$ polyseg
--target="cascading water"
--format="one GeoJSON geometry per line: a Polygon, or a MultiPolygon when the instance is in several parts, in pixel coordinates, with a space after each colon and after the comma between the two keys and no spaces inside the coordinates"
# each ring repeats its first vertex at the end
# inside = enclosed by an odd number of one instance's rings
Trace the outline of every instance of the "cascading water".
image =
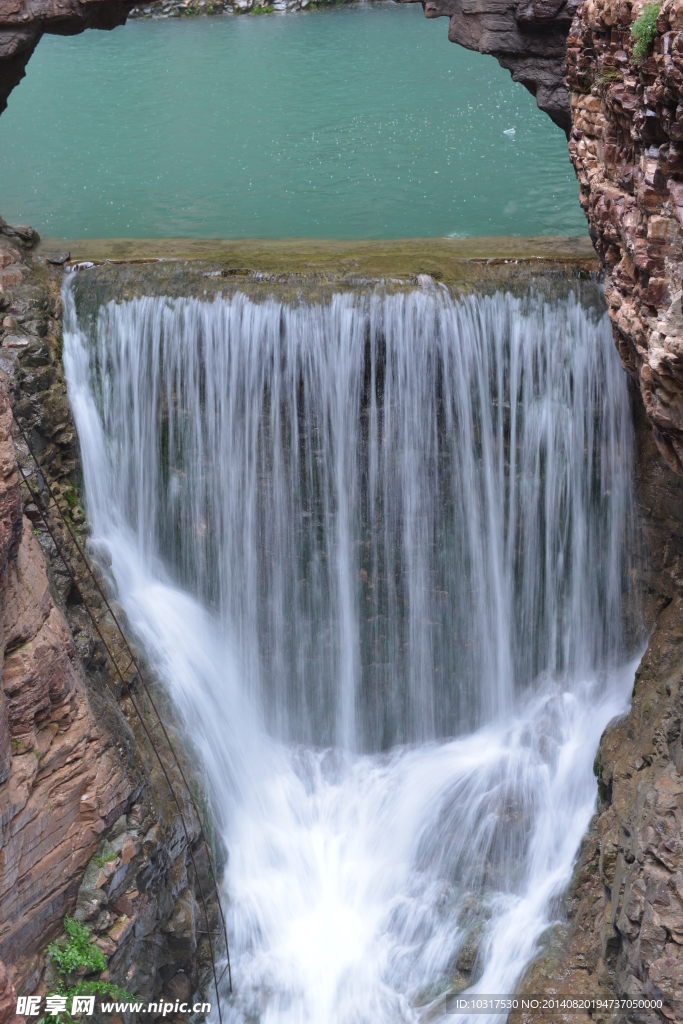
{"type": "Polygon", "coordinates": [[[625,383],[606,320],[575,300],[502,295],[455,300],[443,289],[339,294],[319,304],[256,302],[242,294],[216,300],[144,298],[102,306],[91,324],[79,324],[72,287],[65,288],[64,363],[81,443],[86,499],[95,540],[109,549],[120,600],[204,760],[215,814],[230,854],[226,874],[235,987],[230,1020],[266,1024],[378,1024],[438,1018],[445,993],[473,981],[480,992],[510,992],[554,916],[597,796],[591,767],[600,734],[610,718],[627,708],[634,667],[623,632],[625,583],[628,579],[631,431],[625,383]]]}

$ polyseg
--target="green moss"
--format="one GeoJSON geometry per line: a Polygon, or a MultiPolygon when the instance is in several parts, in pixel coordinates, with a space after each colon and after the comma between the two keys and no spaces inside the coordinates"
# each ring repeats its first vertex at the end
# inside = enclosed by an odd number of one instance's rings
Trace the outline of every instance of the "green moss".
{"type": "Polygon", "coordinates": [[[660,2],[652,2],[646,4],[631,28],[631,35],[633,43],[632,59],[636,64],[640,64],[648,57],[653,45],[656,34],[656,22],[660,9],[660,2]]]}
{"type": "Polygon", "coordinates": [[[599,799],[602,803],[606,800],[607,792],[602,776],[602,770],[603,768],[602,763],[601,750],[599,750],[594,761],[593,768],[593,772],[597,779],[599,799]]]}
{"type": "Polygon", "coordinates": [[[77,497],[75,489],[73,487],[62,493],[64,498],[71,509],[75,508],[77,501],[77,497]]]}
{"type": "Polygon", "coordinates": [[[114,861],[118,855],[115,852],[95,857],[94,862],[98,868],[102,868],[105,864],[114,861]]]}
{"type": "Polygon", "coordinates": [[[635,697],[637,684],[639,680],[641,674],[639,670],[635,674],[633,687],[632,690],[632,699],[635,697]]]}

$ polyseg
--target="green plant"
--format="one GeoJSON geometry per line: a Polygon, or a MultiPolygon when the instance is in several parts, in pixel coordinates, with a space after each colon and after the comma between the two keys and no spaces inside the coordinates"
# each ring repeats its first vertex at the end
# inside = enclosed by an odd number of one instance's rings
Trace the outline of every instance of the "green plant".
{"type": "Polygon", "coordinates": [[[603,767],[601,750],[599,750],[594,761],[593,768],[593,772],[597,779],[598,793],[600,801],[604,803],[609,795],[608,790],[603,779],[603,767]]]}
{"type": "Polygon", "coordinates": [[[98,868],[102,868],[105,864],[110,862],[116,859],[117,855],[115,852],[111,852],[97,857],[93,859],[95,864],[98,868]]]}
{"type": "Polygon", "coordinates": [[[112,983],[98,980],[80,982],[74,986],[66,987],[64,980],[60,977],[56,990],[53,994],[66,997],[67,1009],[59,1013],[40,1018],[36,1024],[78,1024],[80,1017],[74,1017],[70,1011],[74,996],[89,996],[96,995],[107,996],[111,999],[121,1002],[130,1002],[134,1001],[134,996],[126,990],[112,983]]]}
{"type": "Polygon", "coordinates": [[[633,42],[633,60],[638,65],[647,58],[653,45],[656,33],[656,22],[660,9],[660,2],[650,2],[644,6],[639,16],[630,29],[633,42]]]}
{"type": "Polygon", "coordinates": [[[120,1001],[133,1001],[133,996],[125,990],[112,983],[99,980],[82,980],[71,986],[67,985],[66,976],[82,969],[87,973],[95,973],[103,971],[107,964],[106,960],[100,949],[90,942],[90,928],[67,916],[64,920],[63,925],[68,938],[66,945],[51,943],[46,947],[45,953],[50,955],[57,968],[59,979],[54,994],[67,998],[67,1010],[40,1019],[36,1024],[77,1024],[70,1011],[71,1003],[75,996],[86,995],[104,995],[120,1001]]]}
{"type": "Polygon", "coordinates": [[[76,490],[72,487],[65,491],[64,494],[65,499],[70,508],[72,509],[76,506],[77,500],[76,490]]]}
{"type": "Polygon", "coordinates": [[[90,929],[69,917],[64,918],[64,930],[69,938],[66,946],[61,946],[56,943],[50,943],[46,951],[57,965],[60,974],[72,974],[79,970],[84,968],[86,973],[102,972],[106,967],[106,961],[104,955],[98,947],[90,943],[90,929]]]}

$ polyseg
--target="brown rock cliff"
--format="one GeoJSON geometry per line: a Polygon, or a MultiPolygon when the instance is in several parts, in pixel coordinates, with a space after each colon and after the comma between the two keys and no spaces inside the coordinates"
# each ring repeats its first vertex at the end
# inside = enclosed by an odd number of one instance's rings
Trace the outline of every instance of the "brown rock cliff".
{"type": "MultiPolygon", "coordinates": [[[[6,1024],[14,1012],[16,994],[42,996],[56,989],[55,965],[44,954],[46,943],[58,935],[67,911],[89,927],[108,964],[100,978],[142,997],[186,998],[203,986],[210,959],[206,924],[196,924],[199,883],[208,896],[211,927],[216,928],[217,911],[208,858],[192,803],[166,748],[161,753],[182,807],[194,858],[194,866],[179,812],[132,707],[88,618],[83,601],[87,599],[110,649],[123,661],[123,642],[92,580],[75,588],[41,519],[39,507],[52,502],[46,484],[58,496],[83,544],[88,537],[79,500],[76,438],[60,362],[60,274],[31,252],[36,236],[30,229],[13,229],[0,223],[0,379],[40,458],[40,469],[19,433],[11,435],[12,417],[5,393],[0,387],[0,627],[3,632],[0,691],[0,761],[5,775],[0,781],[0,962],[0,1024],[6,1024]],[[179,922],[175,910],[177,902],[193,911],[179,922]],[[18,463],[29,480],[33,496],[19,479],[18,463]]],[[[78,562],[74,546],[53,508],[52,525],[73,566],[78,562]]],[[[201,801],[201,783],[186,762],[183,767],[201,801]]],[[[182,743],[168,714],[165,722],[182,754],[182,743]]],[[[101,567],[94,567],[103,586],[110,586],[101,567]]]]}
{"type": "Polygon", "coordinates": [[[0,685],[5,713],[4,732],[10,743],[2,751],[2,764],[9,768],[0,787],[0,958],[10,964],[35,950],[61,919],[75,895],[74,882],[96,850],[102,833],[123,811],[131,795],[131,785],[111,737],[95,726],[69,627],[50,596],[44,556],[28,518],[22,521],[17,468],[10,431],[11,413],[6,395],[0,392],[0,465],[4,474],[0,488],[0,535],[3,539],[0,590],[4,660],[0,685]]]}
{"type": "Polygon", "coordinates": [[[595,247],[605,262],[605,290],[616,343],[625,368],[638,383],[659,450],[677,473],[683,472],[683,312],[681,308],[683,232],[683,3],[678,0],[665,0],[660,9],[652,54],[637,67],[632,58],[631,26],[644,5],[618,0],[587,0],[578,9],[568,38],[567,80],[571,93],[573,125],[569,147],[595,247]]]}

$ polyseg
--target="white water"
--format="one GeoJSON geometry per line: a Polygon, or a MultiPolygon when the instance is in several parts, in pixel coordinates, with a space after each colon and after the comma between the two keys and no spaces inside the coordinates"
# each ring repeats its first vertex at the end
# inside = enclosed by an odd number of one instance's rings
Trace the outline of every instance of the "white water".
{"type": "Polygon", "coordinates": [[[81,443],[88,513],[96,543],[108,547],[121,602],[204,759],[214,807],[230,855],[226,876],[235,993],[229,1019],[274,1024],[378,1024],[438,1018],[451,985],[462,943],[477,940],[476,987],[480,992],[510,992],[557,911],[580,841],[595,806],[594,754],[604,725],[627,707],[634,672],[621,631],[629,536],[631,434],[625,384],[605,317],[598,321],[575,301],[520,300],[501,295],[455,302],[442,291],[338,296],[324,306],[258,304],[241,295],[209,302],[148,298],[104,306],[90,329],[78,325],[72,289],[65,289],[64,363],[81,443]]]}

